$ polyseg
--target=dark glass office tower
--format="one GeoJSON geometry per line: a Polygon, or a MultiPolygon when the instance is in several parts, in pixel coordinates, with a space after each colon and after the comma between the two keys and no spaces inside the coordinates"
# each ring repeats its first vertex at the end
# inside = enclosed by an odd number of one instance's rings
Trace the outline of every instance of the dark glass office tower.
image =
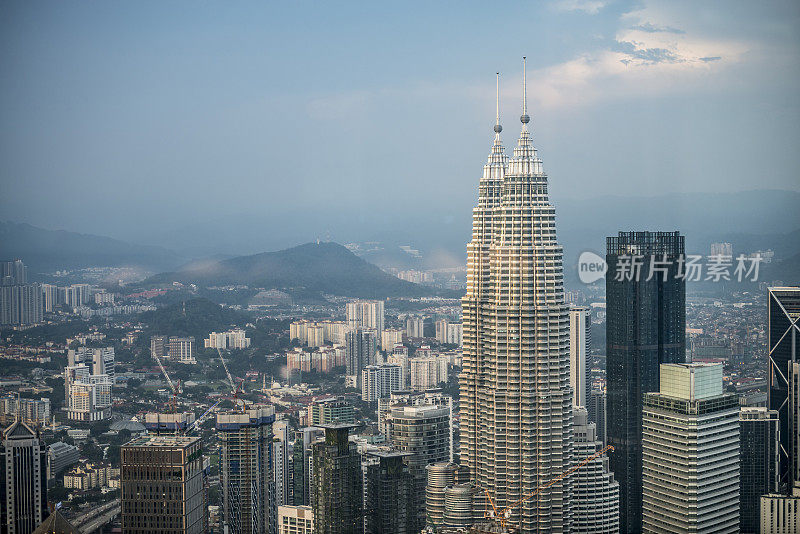
{"type": "Polygon", "coordinates": [[[611,468],[620,485],[620,532],[637,533],[641,531],[642,517],[642,411],[644,393],[659,391],[659,365],[665,363],[683,363],[685,359],[685,285],[682,260],[685,250],[684,237],[677,232],[620,232],[618,236],[607,238],[607,270],[606,279],[607,322],[607,442],[616,448],[610,456],[611,468]]]}
{"type": "Polygon", "coordinates": [[[314,516],[314,534],[360,534],[364,532],[363,502],[363,475],[361,467],[361,455],[357,452],[357,444],[349,442],[349,431],[357,425],[340,424],[320,425],[325,431],[325,438],[312,444],[313,471],[312,476],[312,505],[314,516]]]}
{"type": "Polygon", "coordinates": [[[757,534],[760,530],[760,495],[777,493],[778,484],[778,413],[763,407],[743,407],[740,411],[740,531],[744,534],[757,534]]]}
{"type": "Polygon", "coordinates": [[[403,458],[411,455],[409,453],[394,451],[386,452],[380,451],[367,453],[378,458],[377,462],[369,464],[366,471],[365,500],[366,504],[364,533],[369,534],[410,534],[420,532],[421,528],[416,528],[417,493],[415,489],[415,480],[403,458]]]}
{"type": "Polygon", "coordinates": [[[790,452],[792,447],[789,421],[790,415],[788,399],[789,395],[789,363],[798,361],[798,346],[800,342],[800,287],[774,287],[768,289],[768,327],[769,373],[768,408],[778,411],[780,421],[779,474],[779,491],[789,493],[795,478],[790,472],[791,460],[790,452]]]}

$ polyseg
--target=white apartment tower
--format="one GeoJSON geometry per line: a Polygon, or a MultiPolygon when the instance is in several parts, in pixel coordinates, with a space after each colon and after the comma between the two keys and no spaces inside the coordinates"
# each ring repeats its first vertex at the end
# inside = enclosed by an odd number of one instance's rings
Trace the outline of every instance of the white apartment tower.
{"type": "Polygon", "coordinates": [[[570,385],[573,390],[573,406],[587,406],[591,392],[590,375],[587,369],[587,361],[589,350],[591,327],[590,309],[586,307],[573,307],[569,312],[570,336],[570,385]]]}
{"type": "MultiPolygon", "coordinates": [[[[564,298],[561,247],[556,240],[555,211],[548,198],[547,178],[529,134],[524,75],[522,130],[511,160],[507,157],[500,139],[499,104],[495,139],[479,185],[479,200],[473,211],[473,235],[467,247],[467,292],[463,299],[463,365],[461,377],[461,461],[474,484],[487,489],[498,510],[525,498],[544,482],[554,479],[571,467],[573,459],[572,415],[572,391],[569,384],[569,311],[564,298]]],[[[510,521],[522,534],[572,531],[572,478],[567,476],[513,509],[510,521]]]]}
{"type": "Polygon", "coordinates": [[[351,328],[357,328],[372,329],[376,331],[379,339],[384,328],[384,302],[379,300],[361,300],[347,303],[346,308],[346,317],[347,325],[351,328]]]}

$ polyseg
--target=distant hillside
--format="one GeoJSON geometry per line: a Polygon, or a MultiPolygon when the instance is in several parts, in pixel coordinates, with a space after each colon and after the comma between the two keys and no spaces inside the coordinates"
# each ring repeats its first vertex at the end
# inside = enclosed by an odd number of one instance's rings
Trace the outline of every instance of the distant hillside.
{"type": "Polygon", "coordinates": [[[138,267],[151,271],[161,271],[175,268],[187,260],[162,247],[136,245],[106,237],[58,230],[47,230],[24,223],[0,222],[0,260],[16,258],[23,259],[32,274],[65,269],[75,269],[99,266],[119,267],[124,266],[138,267]]]}
{"type": "Polygon", "coordinates": [[[156,310],[142,313],[138,319],[147,326],[150,334],[186,335],[195,337],[196,342],[201,344],[203,338],[213,331],[225,331],[232,325],[245,325],[248,319],[246,315],[240,312],[222,307],[207,299],[201,298],[195,298],[160,308],[156,310]]]}
{"type": "Polygon", "coordinates": [[[310,243],[284,250],[237,257],[225,260],[190,264],[175,272],[163,273],[145,280],[143,284],[161,284],[175,281],[205,285],[221,285],[234,284],[271,289],[294,288],[329,294],[367,298],[379,298],[403,296],[425,296],[434,294],[433,289],[401,280],[384,272],[377,267],[356,256],[345,247],[335,243],[310,243]]]}

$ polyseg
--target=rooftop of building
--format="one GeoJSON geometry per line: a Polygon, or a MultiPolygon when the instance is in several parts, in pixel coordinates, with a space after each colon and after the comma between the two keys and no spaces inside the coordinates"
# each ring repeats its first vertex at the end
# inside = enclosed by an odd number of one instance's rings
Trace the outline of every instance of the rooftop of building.
{"type": "Polygon", "coordinates": [[[198,441],[202,438],[195,436],[156,435],[146,435],[134,439],[123,446],[128,447],[185,447],[198,441]]]}

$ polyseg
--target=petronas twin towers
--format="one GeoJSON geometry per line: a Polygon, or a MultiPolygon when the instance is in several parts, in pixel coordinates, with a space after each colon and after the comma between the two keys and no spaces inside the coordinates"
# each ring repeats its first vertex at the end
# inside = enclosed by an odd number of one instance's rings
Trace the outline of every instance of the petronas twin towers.
{"type": "Polygon", "coordinates": [[[563,290],[562,249],[556,240],[554,208],[548,200],[547,179],[528,130],[525,78],[523,74],[523,98],[522,131],[510,160],[500,139],[499,102],[494,142],[479,183],[478,205],[474,208],[472,240],[467,247],[467,291],[463,299],[463,368],[461,376],[461,463],[469,469],[471,481],[490,496],[498,512],[509,507],[509,523],[523,533],[570,532],[572,524],[572,479],[568,476],[541,490],[571,467],[573,450],[571,389],[569,383],[569,318],[563,290]]]}

